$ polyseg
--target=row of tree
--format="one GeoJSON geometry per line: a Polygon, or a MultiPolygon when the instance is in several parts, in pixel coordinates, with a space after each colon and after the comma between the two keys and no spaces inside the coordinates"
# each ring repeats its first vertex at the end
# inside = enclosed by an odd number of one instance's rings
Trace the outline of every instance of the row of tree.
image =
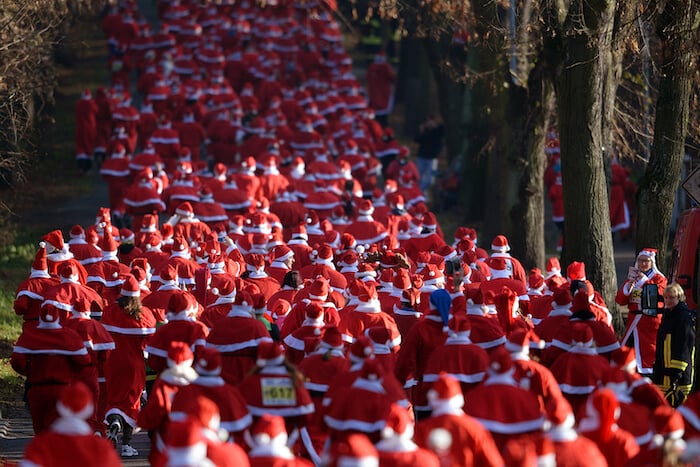
{"type": "MultiPolygon", "coordinates": [[[[433,81],[446,130],[448,156],[461,162],[464,205],[469,207],[467,222],[483,221],[482,238],[488,239],[503,231],[511,238],[514,252],[529,268],[545,264],[544,204],[545,137],[548,126],[557,126],[561,147],[561,166],[565,205],[565,226],[562,262],[585,261],[588,277],[612,305],[617,285],[608,207],[609,167],[612,157],[633,157],[647,164],[638,193],[637,247],[658,247],[662,271],[675,196],[679,184],[689,126],[689,110],[697,97],[700,9],[696,0],[471,0],[466,2],[401,0],[362,4],[359,0],[352,3],[355,10],[367,8],[389,18],[401,18],[405,36],[402,43],[399,97],[409,95],[405,101],[407,130],[415,129],[430,107],[427,82],[433,81]]],[[[694,120],[690,137],[697,135],[694,120]]]]}

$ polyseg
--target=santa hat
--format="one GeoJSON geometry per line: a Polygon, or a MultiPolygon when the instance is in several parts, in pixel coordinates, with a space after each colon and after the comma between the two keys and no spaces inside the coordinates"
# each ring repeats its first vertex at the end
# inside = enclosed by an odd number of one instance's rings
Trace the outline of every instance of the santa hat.
{"type": "Polygon", "coordinates": [[[395,403],[392,403],[385,420],[386,424],[381,433],[382,438],[386,438],[399,437],[409,439],[413,438],[413,423],[407,410],[395,403]]]}
{"type": "Polygon", "coordinates": [[[111,232],[111,228],[106,227],[100,240],[98,246],[102,251],[103,259],[108,260],[117,260],[118,245],[116,241],[111,232]]]}
{"type": "Polygon", "coordinates": [[[294,256],[294,252],[288,246],[284,245],[277,245],[272,251],[272,256],[275,261],[282,262],[294,256]]]}
{"type": "Polygon", "coordinates": [[[575,423],[575,419],[571,405],[565,398],[551,398],[546,404],[548,419],[551,427],[547,431],[547,436],[555,442],[560,442],[575,439],[577,434],[573,427],[575,423]]]}
{"type": "Polygon", "coordinates": [[[78,224],[77,224],[70,228],[69,235],[71,239],[84,239],[85,237],[85,232],[82,226],[78,224]]]}
{"type": "Polygon", "coordinates": [[[544,348],[545,343],[531,330],[520,327],[512,331],[508,336],[505,346],[507,350],[514,354],[522,354],[527,355],[532,342],[537,348],[544,348]]]}
{"type": "Polygon", "coordinates": [[[329,350],[338,350],[342,351],[344,347],[344,343],[342,339],[342,335],[336,326],[326,326],[323,330],[322,338],[319,349],[326,351],[329,350]]]}
{"type": "Polygon", "coordinates": [[[220,412],[217,404],[207,397],[198,394],[196,397],[183,397],[175,399],[172,409],[171,420],[181,421],[186,419],[197,421],[201,426],[218,432],[220,424],[220,412]]]}
{"type": "Polygon", "coordinates": [[[450,330],[457,336],[462,337],[469,337],[471,332],[471,324],[469,320],[466,316],[461,315],[457,315],[452,318],[449,323],[450,330]]]}
{"type": "Polygon", "coordinates": [[[241,311],[253,314],[253,299],[250,293],[246,290],[242,290],[236,294],[232,310],[241,311]]]}
{"type": "Polygon", "coordinates": [[[570,308],[573,313],[581,311],[586,311],[591,312],[591,307],[588,295],[586,291],[582,289],[578,289],[574,295],[572,304],[570,308]]]}
{"type": "Polygon", "coordinates": [[[422,227],[427,230],[431,232],[436,232],[437,226],[437,221],[435,215],[430,212],[428,212],[424,214],[422,221],[422,227]]]}
{"type": "Polygon", "coordinates": [[[160,281],[166,283],[166,282],[177,283],[178,279],[177,267],[174,265],[169,263],[164,265],[161,269],[159,273],[160,281]]]}
{"type": "Polygon", "coordinates": [[[222,367],[222,359],[220,351],[215,348],[203,346],[198,346],[196,353],[196,362],[194,368],[199,375],[206,376],[216,376],[220,375],[222,367]]]}
{"type": "Polygon", "coordinates": [[[326,244],[322,244],[317,250],[317,257],[315,262],[325,264],[331,265],[333,260],[333,251],[331,247],[326,244]]]}
{"type": "Polygon", "coordinates": [[[340,467],[379,467],[379,459],[377,450],[367,436],[363,434],[351,434],[344,439],[331,443],[328,455],[330,459],[328,465],[340,467]]]}
{"type": "Polygon", "coordinates": [[[254,443],[257,447],[264,446],[268,446],[273,444],[282,446],[286,444],[288,436],[286,430],[284,418],[278,415],[266,414],[261,416],[253,426],[251,432],[254,443]]]}
{"type": "Polygon", "coordinates": [[[168,314],[178,315],[181,314],[186,316],[195,313],[198,309],[195,301],[191,295],[184,292],[171,294],[167,304],[166,310],[168,314]]]}
{"type": "Polygon", "coordinates": [[[165,439],[166,450],[168,455],[168,465],[174,467],[184,467],[206,465],[207,459],[207,444],[200,426],[196,423],[192,423],[188,418],[182,421],[171,421],[168,426],[168,430],[165,439]]]}
{"type": "Polygon", "coordinates": [[[509,271],[507,262],[506,258],[500,257],[492,257],[488,259],[488,264],[490,271],[492,279],[497,278],[511,278],[511,271],[509,271]]]}
{"type": "Polygon", "coordinates": [[[77,283],[79,280],[79,276],[78,271],[75,265],[71,262],[66,261],[61,263],[59,267],[59,275],[62,282],[72,282],[77,283]]]}
{"type": "MultiPolygon", "coordinates": [[[[286,316],[291,310],[291,304],[287,300],[280,298],[276,298],[271,304],[268,300],[268,310],[274,319],[282,318],[286,316]]],[[[280,322],[278,322],[279,327],[282,327],[280,322]]]]}
{"type": "Polygon", "coordinates": [[[393,277],[392,282],[393,287],[400,290],[405,290],[409,289],[412,285],[410,275],[407,269],[400,268],[396,270],[396,271],[393,277]]]}
{"type": "Polygon", "coordinates": [[[565,307],[567,310],[572,301],[571,293],[568,286],[561,286],[553,290],[553,305],[556,307],[565,307]]]}
{"type": "Polygon", "coordinates": [[[194,216],[194,211],[191,203],[187,201],[186,201],[179,204],[176,209],[175,212],[177,214],[184,217],[190,217],[194,216]]]}
{"type": "Polygon", "coordinates": [[[126,228],[123,228],[119,230],[120,243],[123,244],[133,244],[135,239],[135,234],[131,230],[126,228]]]}
{"type": "Polygon", "coordinates": [[[184,253],[188,252],[189,246],[185,238],[182,235],[178,234],[173,237],[173,242],[171,248],[172,252],[179,253],[184,253]]]}
{"type": "Polygon", "coordinates": [[[309,298],[317,300],[325,301],[328,295],[329,291],[329,282],[324,278],[320,277],[315,279],[312,283],[309,288],[309,298]]]}
{"type": "Polygon", "coordinates": [[[535,291],[541,291],[544,286],[544,276],[539,268],[534,268],[529,271],[528,278],[528,285],[530,290],[535,291]]]}
{"type": "Polygon", "coordinates": [[[391,337],[391,333],[390,330],[383,326],[374,326],[369,328],[365,329],[364,333],[369,338],[373,345],[375,355],[386,355],[391,354],[394,347],[391,337]]]}
{"type": "Polygon", "coordinates": [[[39,323],[38,328],[43,329],[61,329],[60,319],[62,311],[55,306],[50,304],[46,304],[41,307],[39,317],[39,323]]]}
{"type": "Polygon", "coordinates": [[[611,366],[619,368],[628,373],[636,374],[636,353],[634,347],[623,346],[613,351],[610,358],[611,362],[611,366]]]}
{"type": "Polygon", "coordinates": [[[82,420],[86,420],[92,416],[95,407],[92,393],[84,383],[79,381],[75,381],[64,386],[60,393],[56,406],[58,414],[62,417],[82,420]]]}
{"type": "Polygon", "coordinates": [[[305,314],[306,318],[316,321],[322,322],[323,320],[324,311],[323,307],[319,302],[312,301],[305,305],[305,314]]]}
{"type": "Polygon", "coordinates": [[[452,301],[450,294],[444,289],[437,289],[430,294],[429,302],[430,306],[431,314],[437,315],[440,317],[443,324],[443,331],[448,331],[447,325],[449,320],[451,303],[452,301]]]}
{"type": "Polygon", "coordinates": [[[499,292],[494,298],[494,303],[498,317],[498,319],[506,335],[510,333],[512,329],[514,321],[517,315],[519,308],[519,300],[517,295],[513,290],[506,286],[503,286],[499,292]]]}
{"type": "Polygon", "coordinates": [[[39,247],[35,255],[35,259],[32,263],[31,269],[31,273],[30,277],[42,277],[46,278],[50,277],[48,270],[48,264],[47,259],[46,246],[44,242],[40,242],[39,247]]]}
{"type": "Polygon", "coordinates": [[[51,246],[54,249],[59,251],[64,249],[64,240],[62,232],[59,230],[54,230],[42,236],[42,240],[47,246],[51,246]]]}
{"type": "Polygon", "coordinates": [[[600,435],[602,440],[606,442],[610,440],[614,431],[616,423],[620,416],[620,405],[615,393],[611,389],[605,388],[600,388],[593,392],[587,400],[585,408],[585,414],[579,424],[579,431],[584,433],[591,431],[597,431],[600,435]]]}
{"type": "Polygon", "coordinates": [[[638,254],[636,260],[637,261],[642,257],[644,257],[649,258],[652,264],[652,268],[656,268],[656,257],[658,250],[653,248],[643,248],[638,254]]]}
{"type": "Polygon", "coordinates": [[[290,235],[291,235],[291,239],[301,239],[308,240],[308,237],[307,230],[304,224],[299,224],[299,225],[292,227],[290,235]]]}
{"type": "Polygon", "coordinates": [[[356,337],[354,341],[350,346],[348,357],[352,363],[358,363],[363,361],[369,358],[374,358],[374,354],[373,345],[369,338],[363,335],[356,337]]]}
{"type": "Polygon", "coordinates": [[[654,409],[653,416],[653,420],[655,435],[652,444],[660,447],[665,439],[677,440],[681,440],[684,434],[685,424],[681,413],[676,410],[672,407],[667,405],[660,405],[654,409]]]}
{"type": "Polygon", "coordinates": [[[491,246],[492,251],[500,253],[505,253],[511,250],[506,236],[502,235],[497,235],[493,240],[491,246]]]}
{"type": "Polygon", "coordinates": [[[133,297],[140,297],[140,286],[137,279],[133,275],[129,273],[124,278],[120,288],[120,293],[122,296],[133,297]]]}
{"type": "Polygon", "coordinates": [[[360,203],[358,207],[358,214],[362,216],[368,216],[374,213],[374,208],[371,201],[366,199],[363,199],[360,203]]]}
{"type": "Polygon", "coordinates": [[[546,271],[545,280],[547,280],[555,276],[561,276],[561,268],[560,263],[558,258],[554,257],[549,257],[546,262],[545,273],[546,271]]]}
{"type": "Polygon", "coordinates": [[[509,373],[513,368],[513,364],[510,352],[504,347],[498,347],[490,353],[490,361],[488,370],[491,375],[497,375],[509,373]]]}
{"type": "Polygon", "coordinates": [[[573,261],[567,268],[567,277],[570,282],[575,281],[573,280],[585,281],[586,279],[585,265],[583,262],[573,261]]]}
{"type": "Polygon", "coordinates": [[[228,275],[224,274],[216,274],[212,279],[212,283],[217,285],[211,289],[212,294],[217,295],[221,298],[235,298],[236,290],[236,284],[233,278],[228,275]]]}
{"type": "Polygon", "coordinates": [[[191,367],[194,360],[194,356],[188,344],[180,341],[171,341],[167,353],[167,363],[169,368],[180,369],[191,367]]]}
{"type": "Polygon", "coordinates": [[[279,343],[264,341],[259,344],[257,353],[256,364],[259,367],[281,365],[284,361],[285,357],[284,348],[279,343]]]}
{"type": "Polygon", "coordinates": [[[571,351],[575,352],[580,349],[588,349],[592,348],[594,344],[593,333],[591,327],[583,323],[577,322],[572,325],[571,335],[572,347],[571,351]]]}
{"type": "Polygon", "coordinates": [[[441,372],[433,384],[427,395],[428,401],[433,411],[440,406],[447,406],[454,410],[463,408],[464,403],[464,399],[460,384],[458,380],[444,372],[441,372]]]}
{"type": "Polygon", "coordinates": [[[422,276],[424,285],[435,285],[444,283],[444,275],[442,271],[434,264],[430,263],[425,266],[422,272],[422,276]]]}

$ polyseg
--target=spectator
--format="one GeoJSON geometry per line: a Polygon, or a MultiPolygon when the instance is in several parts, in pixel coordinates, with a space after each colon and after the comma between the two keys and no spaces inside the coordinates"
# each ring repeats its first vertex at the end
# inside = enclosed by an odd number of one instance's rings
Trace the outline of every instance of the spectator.
{"type": "Polygon", "coordinates": [[[419,127],[419,134],[413,139],[419,145],[416,157],[416,163],[420,177],[419,184],[421,189],[425,192],[434,182],[434,176],[437,169],[437,160],[443,148],[444,138],[444,126],[434,115],[429,115],[425,121],[419,127]]]}

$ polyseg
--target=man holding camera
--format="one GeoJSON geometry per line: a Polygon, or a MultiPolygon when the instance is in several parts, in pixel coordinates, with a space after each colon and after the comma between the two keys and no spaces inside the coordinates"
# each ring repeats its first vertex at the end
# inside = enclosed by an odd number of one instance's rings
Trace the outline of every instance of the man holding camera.
{"type": "Polygon", "coordinates": [[[634,267],[630,269],[627,279],[616,295],[616,302],[621,305],[627,305],[629,312],[626,333],[620,345],[627,345],[628,341],[632,336],[636,353],[637,369],[640,374],[647,376],[652,374],[655,357],[656,337],[661,318],[658,312],[659,305],[658,300],[662,295],[667,283],[667,279],[656,267],[655,261],[656,249],[646,248],[639,252],[634,267]]]}

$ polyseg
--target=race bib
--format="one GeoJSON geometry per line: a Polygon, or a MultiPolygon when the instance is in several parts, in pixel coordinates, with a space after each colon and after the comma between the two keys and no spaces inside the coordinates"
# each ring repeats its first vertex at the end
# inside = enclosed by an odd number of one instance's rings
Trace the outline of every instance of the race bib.
{"type": "Polygon", "coordinates": [[[296,398],[295,389],[288,378],[261,378],[261,385],[262,401],[265,406],[290,406],[296,404],[296,398]]]}
{"type": "Polygon", "coordinates": [[[629,298],[629,302],[632,303],[641,303],[642,290],[640,289],[634,288],[630,293],[629,298]]]}

